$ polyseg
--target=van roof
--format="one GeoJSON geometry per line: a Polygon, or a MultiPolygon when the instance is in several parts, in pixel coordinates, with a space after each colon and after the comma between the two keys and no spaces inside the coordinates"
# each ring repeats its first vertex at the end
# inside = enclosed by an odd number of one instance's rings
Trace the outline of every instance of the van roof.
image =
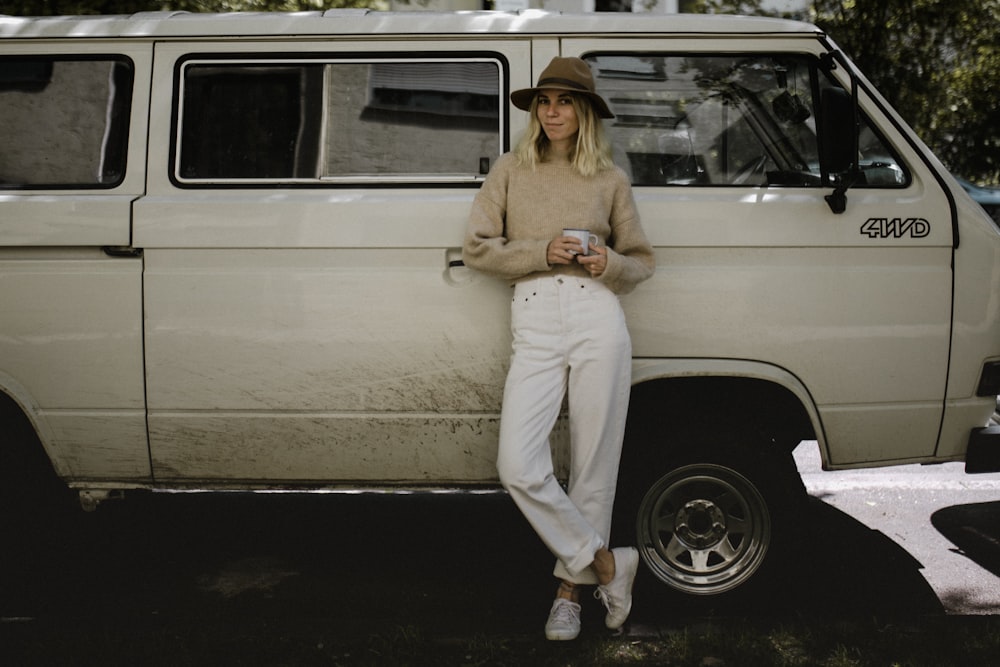
{"type": "Polygon", "coordinates": [[[363,9],[340,9],[321,12],[274,13],[232,13],[142,12],[131,15],[103,16],[23,17],[0,16],[0,37],[33,39],[130,37],[189,38],[232,36],[349,35],[419,34],[427,36],[457,34],[507,34],[511,33],[564,35],[584,33],[621,34],[723,34],[756,36],[770,34],[821,34],[820,30],[811,24],[783,19],[726,15],[601,13],[599,22],[595,23],[595,13],[567,14],[534,10],[511,12],[482,11],[434,12],[386,12],[363,9]]]}

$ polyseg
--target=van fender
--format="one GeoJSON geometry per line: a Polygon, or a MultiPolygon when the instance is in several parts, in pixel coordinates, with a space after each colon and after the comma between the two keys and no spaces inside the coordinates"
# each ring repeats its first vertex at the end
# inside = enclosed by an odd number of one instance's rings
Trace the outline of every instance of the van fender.
{"type": "MultiPolygon", "coordinates": [[[[823,437],[818,412],[807,388],[793,373],[771,364],[747,360],[709,359],[634,359],[633,390],[617,489],[613,522],[615,539],[637,545],[642,560],[654,579],[674,591],[705,600],[747,587],[762,593],[787,570],[801,537],[802,510],[808,497],[791,452],[801,440],[823,437]]],[[[705,610],[717,608],[718,602],[706,602],[705,610]]]]}
{"type": "MultiPolygon", "coordinates": [[[[719,380],[719,387],[725,387],[727,380],[753,380],[783,388],[798,401],[810,426],[825,461],[827,457],[826,441],[819,412],[813,398],[804,383],[787,369],[766,362],[735,359],[689,358],[634,358],[632,366],[633,393],[645,388],[651,388],[660,382],[682,379],[703,378],[707,380],[719,380]]],[[[740,397],[721,397],[726,401],[738,401],[740,397]]]]}
{"type": "Polygon", "coordinates": [[[41,415],[41,410],[28,390],[9,374],[0,371],[0,425],[8,419],[17,417],[8,413],[12,410],[18,410],[26,418],[41,444],[46,456],[51,462],[56,472],[61,478],[65,477],[65,471],[57,458],[53,457],[51,447],[52,435],[46,421],[41,415]],[[11,405],[5,405],[8,401],[11,405]]]}
{"type": "Polygon", "coordinates": [[[25,520],[28,525],[51,519],[76,504],[77,493],[67,486],[65,467],[59,458],[52,455],[50,430],[38,406],[24,387],[8,375],[0,372],[0,472],[0,514],[16,523],[25,520]]]}

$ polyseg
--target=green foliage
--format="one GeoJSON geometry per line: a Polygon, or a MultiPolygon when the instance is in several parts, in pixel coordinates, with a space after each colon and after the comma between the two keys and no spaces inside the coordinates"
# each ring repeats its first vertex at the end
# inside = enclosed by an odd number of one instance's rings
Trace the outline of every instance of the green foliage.
{"type": "Polygon", "coordinates": [[[678,10],[683,13],[720,13],[749,15],[761,12],[761,0],[678,0],[678,10]]]}
{"type": "Polygon", "coordinates": [[[997,74],[1000,69],[1000,0],[814,0],[814,21],[830,35],[858,65],[921,137],[953,172],[980,183],[1000,183],[1000,111],[997,106],[998,91],[997,74]]]}

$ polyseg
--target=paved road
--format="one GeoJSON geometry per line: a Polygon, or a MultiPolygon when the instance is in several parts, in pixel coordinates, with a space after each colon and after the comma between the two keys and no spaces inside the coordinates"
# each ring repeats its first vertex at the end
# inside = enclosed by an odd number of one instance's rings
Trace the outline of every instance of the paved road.
{"type": "Polygon", "coordinates": [[[818,448],[815,442],[804,442],[796,451],[797,464],[810,494],[889,538],[912,556],[920,566],[920,573],[933,589],[949,614],[1000,614],[1000,474],[969,475],[964,472],[964,464],[955,463],[932,466],[909,465],[874,469],[826,472],[821,470],[818,448]]]}

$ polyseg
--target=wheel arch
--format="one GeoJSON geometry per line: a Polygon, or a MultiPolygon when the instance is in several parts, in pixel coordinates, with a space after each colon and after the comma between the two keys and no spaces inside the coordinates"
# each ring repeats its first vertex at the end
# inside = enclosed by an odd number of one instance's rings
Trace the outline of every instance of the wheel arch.
{"type": "MultiPolygon", "coordinates": [[[[0,427],[9,430],[29,432],[36,438],[30,445],[39,445],[42,452],[60,478],[65,476],[57,457],[53,457],[49,443],[51,439],[45,422],[41,418],[36,404],[31,400],[30,393],[12,378],[0,371],[0,427]]],[[[28,444],[12,438],[7,440],[6,447],[13,447],[28,444]]]]}
{"type": "Polygon", "coordinates": [[[807,388],[795,375],[778,366],[757,361],[714,359],[636,359],[633,365],[633,384],[629,415],[630,424],[648,423],[648,419],[675,419],[674,426],[716,428],[723,423],[742,423],[756,428],[778,447],[790,451],[802,440],[817,439],[822,453],[826,449],[819,413],[807,388]]]}
{"type": "Polygon", "coordinates": [[[634,368],[634,381],[616,497],[612,539],[636,544],[649,575],[675,592],[706,598],[765,590],[774,575],[781,572],[801,533],[799,523],[808,495],[791,452],[801,441],[823,437],[819,417],[808,390],[791,372],[769,364],[737,360],[640,360],[634,368]]]}
{"type": "Polygon", "coordinates": [[[0,513],[14,521],[28,521],[52,520],[57,514],[71,508],[79,508],[77,493],[68,486],[59,461],[46,446],[47,432],[44,420],[40,420],[34,405],[27,400],[28,394],[22,391],[4,375],[0,374],[0,472],[0,513]]]}

